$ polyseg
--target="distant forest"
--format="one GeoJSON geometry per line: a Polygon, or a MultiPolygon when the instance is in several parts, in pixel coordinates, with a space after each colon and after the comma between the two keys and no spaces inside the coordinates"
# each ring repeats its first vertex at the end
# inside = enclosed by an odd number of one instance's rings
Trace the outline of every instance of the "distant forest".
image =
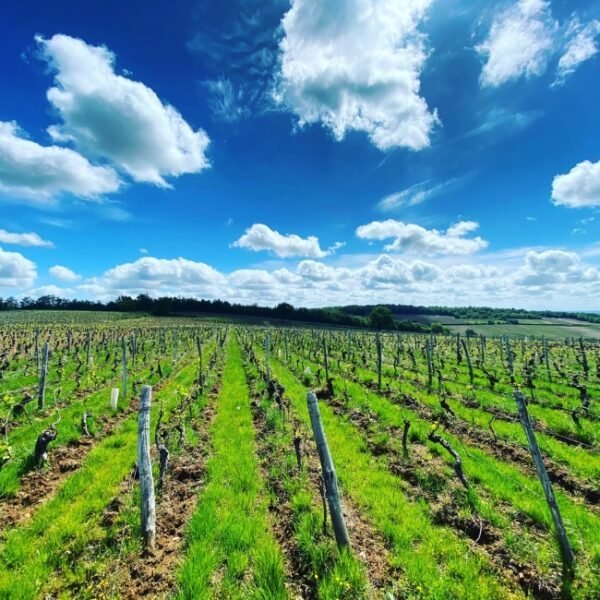
{"type": "Polygon", "coordinates": [[[394,329],[405,331],[443,333],[447,329],[439,323],[420,323],[411,321],[410,317],[427,316],[448,316],[463,320],[478,320],[513,323],[522,320],[546,317],[579,319],[587,322],[600,323],[600,314],[559,311],[530,311],[519,309],[498,309],[483,307],[465,307],[455,308],[435,306],[393,305],[369,305],[315,308],[298,308],[284,302],[274,307],[241,304],[218,300],[200,300],[192,298],[168,297],[152,298],[144,293],[136,297],[120,296],[112,301],[69,300],[50,295],[34,299],[26,297],[21,299],[9,298],[0,298],[0,311],[17,310],[54,310],[111,311],[152,314],[159,316],[194,315],[235,316],[247,318],[261,318],[359,328],[394,329]]]}

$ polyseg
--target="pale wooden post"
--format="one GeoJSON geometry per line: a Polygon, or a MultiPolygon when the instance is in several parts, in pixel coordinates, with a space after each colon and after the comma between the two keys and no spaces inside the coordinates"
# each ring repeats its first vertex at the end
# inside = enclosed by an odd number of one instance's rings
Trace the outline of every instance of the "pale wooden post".
{"type": "Polygon", "coordinates": [[[120,388],[112,388],[111,391],[111,396],[110,405],[112,410],[116,410],[118,405],[119,389],[120,388]]]}
{"type": "Polygon", "coordinates": [[[154,549],[156,532],[155,496],[154,485],[150,452],[150,409],[152,394],[152,386],[144,385],[141,391],[138,425],[138,466],[141,494],[141,527],[145,549],[154,549]]]}
{"type": "Polygon", "coordinates": [[[41,411],[44,408],[45,402],[46,382],[47,378],[48,363],[48,359],[49,351],[48,342],[46,342],[43,347],[41,369],[39,377],[38,402],[38,407],[41,411]]]}
{"type": "Polygon", "coordinates": [[[336,473],[332,457],[328,445],[322,423],[318,405],[318,401],[315,393],[312,391],[307,394],[307,401],[314,437],[316,443],[322,469],[326,495],[337,545],[341,549],[350,547],[350,542],[343,514],[336,473]]]}
{"type": "Polygon", "coordinates": [[[525,431],[532,456],[535,464],[554,523],[560,547],[564,565],[569,573],[571,572],[575,558],[562,520],[559,508],[556,501],[551,482],[542,459],[541,453],[530,421],[527,409],[525,396],[521,392],[517,390],[514,395],[518,410],[519,418],[525,431]]]}

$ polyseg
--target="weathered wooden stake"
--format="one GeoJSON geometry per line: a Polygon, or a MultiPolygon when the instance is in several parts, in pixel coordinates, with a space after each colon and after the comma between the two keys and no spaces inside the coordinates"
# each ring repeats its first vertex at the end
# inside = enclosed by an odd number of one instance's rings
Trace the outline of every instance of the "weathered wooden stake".
{"type": "Polygon", "coordinates": [[[518,410],[519,418],[527,436],[529,446],[544,492],[553,519],[565,569],[567,575],[571,575],[575,557],[569,541],[555,497],[550,479],[542,459],[541,453],[530,421],[527,409],[525,396],[519,390],[515,390],[514,397],[518,410]]]}
{"type": "Polygon", "coordinates": [[[86,366],[89,370],[90,361],[91,341],[91,332],[88,331],[87,335],[86,348],[86,366]]]}
{"type": "Polygon", "coordinates": [[[198,382],[198,384],[202,391],[204,386],[203,373],[203,364],[202,347],[202,343],[199,336],[196,339],[199,358],[198,382]]]}
{"type": "Polygon", "coordinates": [[[323,336],[323,351],[324,361],[325,375],[325,379],[326,383],[329,379],[328,362],[327,344],[326,346],[325,336],[323,336]]]}
{"type": "Polygon", "coordinates": [[[138,466],[141,494],[141,527],[145,549],[153,550],[155,543],[155,496],[150,449],[150,409],[152,394],[152,386],[144,385],[141,391],[138,425],[138,466]]]}
{"type": "Polygon", "coordinates": [[[376,335],[377,359],[377,364],[378,386],[378,390],[382,391],[381,390],[382,386],[382,346],[381,337],[378,331],[376,335]]]}
{"type": "Polygon", "coordinates": [[[340,549],[350,547],[350,542],[342,510],[338,484],[333,461],[328,445],[322,423],[316,394],[312,391],[307,394],[307,401],[313,432],[319,455],[322,470],[326,496],[332,523],[337,544],[340,549]]]}
{"type": "Polygon", "coordinates": [[[271,381],[270,368],[270,335],[271,334],[267,333],[264,344],[265,344],[265,353],[266,371],[267,381],[271,381]]]}
{"type": "Polygon", "coordinates": [[[47,379],[48,361],[48,356],[49,352],[48,343],[46,342],[43,347],[41,369],[39,381],[38,398],[38,407],[41,411],[44,407],[45,403],[46,381],[47,379]]]}
{"type": "Polygon", "coordinates": [[[548,379],[551,383],[552,381],[552,377],[549,360],[548,342],[546,337],[544,335],[543,339],[544,359],[547,372],[548,379]]]}
{"type": "Polygon", "coordinates": [[[431,339],[428,339],[426,345],[426,354],[428,373],[428,389],[430,390],[432,389],[434,372],[433,368],[432,351],[432,346],[431,339]]]}
{"type": "Polygon", "coordinates": [[[122,394],[124,400],[127,396],[127,351],[125,337],[123,337],[122,340],[122,394]]]}
{"type": "Polygon", "coordinates": [[[474,377],[473,370],[469,351],[468,346],[464,337],[461,341],[465,354],[468,368],[470,383],[472,386],[474,377]]]}

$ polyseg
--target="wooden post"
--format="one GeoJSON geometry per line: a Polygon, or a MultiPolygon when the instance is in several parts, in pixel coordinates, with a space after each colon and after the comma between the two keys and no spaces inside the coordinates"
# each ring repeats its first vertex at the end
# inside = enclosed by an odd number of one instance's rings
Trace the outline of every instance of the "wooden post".
{"type": "Polygon", "coordinates": [[[323,337],[323,350],[324,362],[325,374],[325,378],[326,384],[329,380],[328,361],[327,347],[325,339],[325,334],[323,337]]]}
{"type": "Polygon", "coordinates": [[[35,335],[35,351],[36,371],[39,376],[40,370],[40,363],[39,342],[39,330],[36,330],[35,335]]]}
{"type": "Polygon", "coordinates": [[[203,377],[203,364],[202,347],[202,343],[199,336],[196,339],[199,358],[198,384],[202,391],[204,386],[203,377]]]}
{"type": "Polygon", "coordinates": [[[48,341],[43,345],[42,358],[41,370],[39,378],[38,401],[38,407],[40,410],[44,409],[45,401],[46,381],[47,377],[48,363],[48,353],[49,355],[48,341]]]}
{"type": "Polygon", "coordinates": [[[461,340],[467,362],[468,369],[470,382],[471,386],[473,383],[473,377],[474,379],[472,364],[471,362],[469,350],[465,338],[461,340]]]}
{"type": "Polygon", "coordinates": [[[551,383],[552,382],[552,378],[549,360],[548,343],[547,339],[544,335],[543,340],[543,344],[544,356],[545,364],[547,372],[548,379],[551,383]]]}
{"type": "Polygon", "coordinates": [[[87,336],[86,347],[86,365],[87,369],[89,369],[90,361],[91,339],[91,334],[88,330],[87,336]]]}
{"type": "Polygon", "coordinates": [[[512,349],[511,349],[509,337],[505,335],[505,339],[507,358],[507,362],[509,371],[511,378],[511,380],[514,380],[513,359],[512,349]]]}
{"type": "Polygon", "coordinates": [[[434,372],[433,369],[432,352],[432,348],[431,339],[429,338],[426,344],[426,354],[428,373],[428,389],[431,391],[433,383],[433,376],[434,372]]]}
{"type": "Polygon", "coordinates": [[[325,491],[329,507],[329,510],[337,544],[340,549],[350,547],[350,542],[342,510],[337,479],[333,460],[328,445],[323,427],[319,410],[317,397],[313,390],[307,394],[307,401],[314,437],[319,455],[325,487],[325,491]]]}
{"type": "Polygon", "coordinates": [[[141,528],[143,537],[144,547],[149,550],[153,550],[155,543],[155,496],[150,449],[150,409],[152,394],[152,386],[144,385],[141,391],[138,425],[138,466],[141,494],[141,528]]]}
{"type": "Polygon", "coordinates": [[[571,574],[575,557],[569,541],[567,535],[555,497],[550,479],[546,470],[529,417],[527,409],[525,396],[519,390],[515,390],[514,397],[517,405],[519,417],[526,434],[530,450],[533,457],[534,461],[554,523],[558,540],[560,545],[563,562],[567,572],[571,574]]]}
{"type": "Polygon", "coordinates": [[[122,394],[124,401],[127,397],[127,353],[125,337],[123,337],[122,340],[122,394]]]}
{"type": "Polygon", "coordinates": [[[377,360],[378,389],[380,392],[382,388],[382,346],[381,337],[379,332],[377,332],[376,335],[377,360]]]}
{"type": "Polygon", "coordinates": [[[265,353],[266,371],[267,381],[271,381],[270,370],[270,338],[269,333],[266,334],[264,345],[265,343],[265,353]]]}

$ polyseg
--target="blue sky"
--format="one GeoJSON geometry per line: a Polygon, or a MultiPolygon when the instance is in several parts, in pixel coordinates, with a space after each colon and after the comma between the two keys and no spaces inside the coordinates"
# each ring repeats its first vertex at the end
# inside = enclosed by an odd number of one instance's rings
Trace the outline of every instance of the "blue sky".
{"type": "Polygon", "coordinates": [[[83,12],[69,2],[40,3],[25,0],[2,7],[0,125],[0,296],[54,295],[108,299],[120,294],[173,294],[269,304],[285,301],[303,305],[385,302],[600,310],[600,58],[600,1],[338,0],[324,3],[317,0],[147,3],[89,2],[83,12]]]}

